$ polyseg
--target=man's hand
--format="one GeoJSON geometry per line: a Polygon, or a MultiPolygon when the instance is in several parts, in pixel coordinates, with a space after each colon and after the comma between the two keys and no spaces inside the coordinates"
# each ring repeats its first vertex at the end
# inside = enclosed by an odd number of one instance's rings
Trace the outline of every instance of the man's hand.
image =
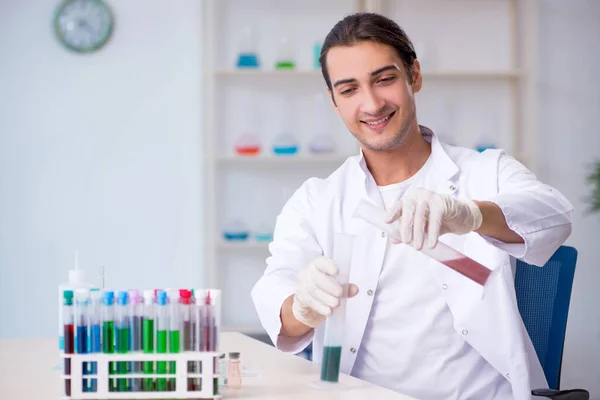
{"type": "Polygon", "coordinates": [[[426,232],[428,239],[427,245],[432,249],[437,243],[440,236],[446,233],[465,234],[480,228],[483,220],[482,214],[477,204],[470,200],[456,198],[450,195],[439,194],[422,188],[407,191],[388,215],[387,223],[392,223],[400,218],[400,240],[392,239],[396,243],[403,243],[410,244],[419,251],[423,246],[426,232]]]}
{"type": "MultiPolygon", "coordinates": [[[[324,257],[319,257],[306,266],[299,274],[298,278],[296,291],[293,298],[292,311],[295,319],[307,326],[313,328],[319,325],[327,316],[331,315],[333,309],[340,304],[340,298],[343,294],[343,288],[334,278],[338,273],[338,268],[331,259],[324,257]]],[[[358,288],[354,285],[349,285],[348,292],[348,297],[352,297],[358,292],[358,288]]]]}

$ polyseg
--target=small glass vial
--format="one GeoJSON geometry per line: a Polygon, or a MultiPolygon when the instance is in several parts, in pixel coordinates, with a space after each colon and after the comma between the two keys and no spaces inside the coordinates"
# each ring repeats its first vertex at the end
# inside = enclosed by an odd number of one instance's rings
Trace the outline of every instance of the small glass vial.
{"type": "Polygon", "coordinates": [[[228,365],[227,372],[227,389],[241,389],[242,382],[241,381],[241,371],[240,352],[230,352],[229,355],[228,365]]]}
{"type": "Polygon", "coordinates": [[[227,361],[225,357],[225,354],[221,354],[219,357],[218,362],[218,386],[220,390],[224,390],[226,388],[227,382],[227,361]]]}

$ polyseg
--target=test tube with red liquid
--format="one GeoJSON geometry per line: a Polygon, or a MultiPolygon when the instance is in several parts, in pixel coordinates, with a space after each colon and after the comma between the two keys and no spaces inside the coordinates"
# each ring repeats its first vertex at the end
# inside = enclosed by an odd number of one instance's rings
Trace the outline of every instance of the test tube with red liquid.
{"type": "MultiPolygon", "coordinates": [[[[64,340],[64,354],[73,354],[75,349],[74,342],[75,338],[74,325],[73,290],[67,290],[63,292],[63,308],[64,340]]],[[[71,358],[64,358],[64,374],[68,376],[65,380],[65,396],[71,396],[71,381],[70,377],[71,371],[71,358]]]]}
{"type": "MultiPolygon", "coordinates": [[[[431,249],[425,244],[420,251],[441,263],[479,284],[484,286],[491,273],[491,270],[440,241],[431,249]]],[[[374,204],[362,199],[359,203],[354,213],[354,217],[360,218],[385,232],[391,237],[400,239],[399,221],[389,224],[385,222],[385,212],[374,204]]]]}

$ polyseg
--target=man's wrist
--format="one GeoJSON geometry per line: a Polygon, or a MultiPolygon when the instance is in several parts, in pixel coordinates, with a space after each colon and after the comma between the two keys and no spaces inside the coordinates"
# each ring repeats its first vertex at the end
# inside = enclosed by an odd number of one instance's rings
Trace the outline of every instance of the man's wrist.
{"type": "Polygon", "coordinates": [[[284,302],[281,308],[280,315],[281,325],[280,335],[288,337],[297,337],[301,336],[305,334],[313,328],[305,324],[296,318],[293,311],[294,307],[294,299],[295,295],[290,295],[284,302]]]}

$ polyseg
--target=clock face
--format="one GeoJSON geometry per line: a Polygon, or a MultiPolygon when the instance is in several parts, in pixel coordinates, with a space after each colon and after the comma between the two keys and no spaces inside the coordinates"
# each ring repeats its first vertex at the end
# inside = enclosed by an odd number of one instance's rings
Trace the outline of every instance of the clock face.
{"type": "Polygon", "coordinates": [[[62,44],[73,51],[84,53],[91,52],[100,48],[107,42],[112,30],[113,21],[111,13],[107,5],[101,0],[66,0],[58,7],[54,22],[55,31],[62,44]]]}

